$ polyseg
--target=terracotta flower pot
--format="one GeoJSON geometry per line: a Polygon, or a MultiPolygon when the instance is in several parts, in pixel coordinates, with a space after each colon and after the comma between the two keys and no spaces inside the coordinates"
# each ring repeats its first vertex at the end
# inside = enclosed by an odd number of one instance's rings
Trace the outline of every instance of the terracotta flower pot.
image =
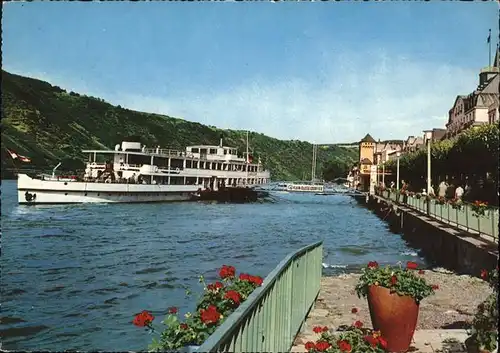
{"type": "Polygon", "coordinates": [[[367,299],[373,328],[376,330],[380,330],[382,335],[387,340],[387,350],[390,352],[406,352],[409,348],[416,326],[418,317],[419,307],[414,298],[410,296],[400,296],[396,293],[391,293],[388,288],[373,285],[369,287],[367,299]]]}

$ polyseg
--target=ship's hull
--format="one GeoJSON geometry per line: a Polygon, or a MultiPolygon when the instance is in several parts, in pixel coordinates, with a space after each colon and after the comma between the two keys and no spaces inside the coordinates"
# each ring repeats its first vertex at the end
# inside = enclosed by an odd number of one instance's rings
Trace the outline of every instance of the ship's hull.
{"type": "Polygon", "coordinates": [[[24,174],[19,174],[18,179],[18,200],[19,204],[35,205],[40,204],[64,204],[87,203],[135,203],[158,202],[189,201],[191,197],[200,187],[199,185],[170,185],[136,184],[105,183],[49,181],[32,178],[24,174]]]}

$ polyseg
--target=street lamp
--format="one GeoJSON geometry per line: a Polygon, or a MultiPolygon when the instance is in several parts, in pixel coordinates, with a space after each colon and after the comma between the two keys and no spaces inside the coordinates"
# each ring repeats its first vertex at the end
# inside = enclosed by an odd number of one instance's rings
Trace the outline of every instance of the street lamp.
{"type": "Polygon", "coordinates": [[[400,161],[399,161],[401,153],[399,151],[396,153],[397,161],[397,168],[396,185],[396,189],[399,190],[399,172],[400,168],[399,170],[400,161]]]}
{"type": "Polygon", "coordinates": [[[432,134],[432,130],[424,130],[424,136],[427,146],[427,193],[428,195],[431,188],[431,146],[432,134]]]}
{"type": "Polygon", "coordinates": [[[382,164],[382,184],[385,188],[385,161],[383,161],[382,164]]]}

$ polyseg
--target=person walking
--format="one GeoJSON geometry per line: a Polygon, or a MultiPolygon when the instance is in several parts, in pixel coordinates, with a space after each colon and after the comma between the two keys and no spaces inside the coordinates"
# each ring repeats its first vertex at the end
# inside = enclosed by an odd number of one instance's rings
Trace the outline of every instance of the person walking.
{"type": "Polygon", "coordinates": [[[455,199],[460,200],[461,200],[464,194],[464,190],[460,184],[459,184],[457,188],[455,190],[455,199]]]}
{"type": "Polygon", "coordinates": [[[445,197],[448,186],[445,181],[441,181],[441,182],[438,187],[438,196],[441,197],[445,197]]]}
{"type": "Polygon", "coordinates": [[[433,187],[432,186],[431,184],[428,191],[428,194],[431,196],[435,196],[435,192],[433,187]]]}

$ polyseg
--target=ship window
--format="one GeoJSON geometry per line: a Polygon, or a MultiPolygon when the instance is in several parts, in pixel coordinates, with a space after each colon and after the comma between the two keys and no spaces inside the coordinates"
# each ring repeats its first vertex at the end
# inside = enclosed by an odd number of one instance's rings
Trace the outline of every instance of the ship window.
{"type": "Polygon", "coordinates": [[[68,195],[68,193],[65,193],[65,195],[68,195]]]}
{"type": "Polygon", "coordinates": [[[186,160],[186,168],[192,168],[192,164],[194,162],[190,160],[186,160]]]}
{"type": "Polygon", "coordinates": [[[210,149],[210,154],[217,154],[217,149],[212,149],[214,148],[210,149]]]}
{"type": "Polygon", "coordinates": [[[192,148],[191,151],[193,153],[199,153],[199,148],[192,148]]]}
{"type": "Polygon", "coordinates": [[[87,193],[85,193],[84,196],[87,196],[87,193]]]}
{"type": "Polygon", "coordinates": [[[100,193],[98,193],[97,196],[100,196],[100,193]]]}

